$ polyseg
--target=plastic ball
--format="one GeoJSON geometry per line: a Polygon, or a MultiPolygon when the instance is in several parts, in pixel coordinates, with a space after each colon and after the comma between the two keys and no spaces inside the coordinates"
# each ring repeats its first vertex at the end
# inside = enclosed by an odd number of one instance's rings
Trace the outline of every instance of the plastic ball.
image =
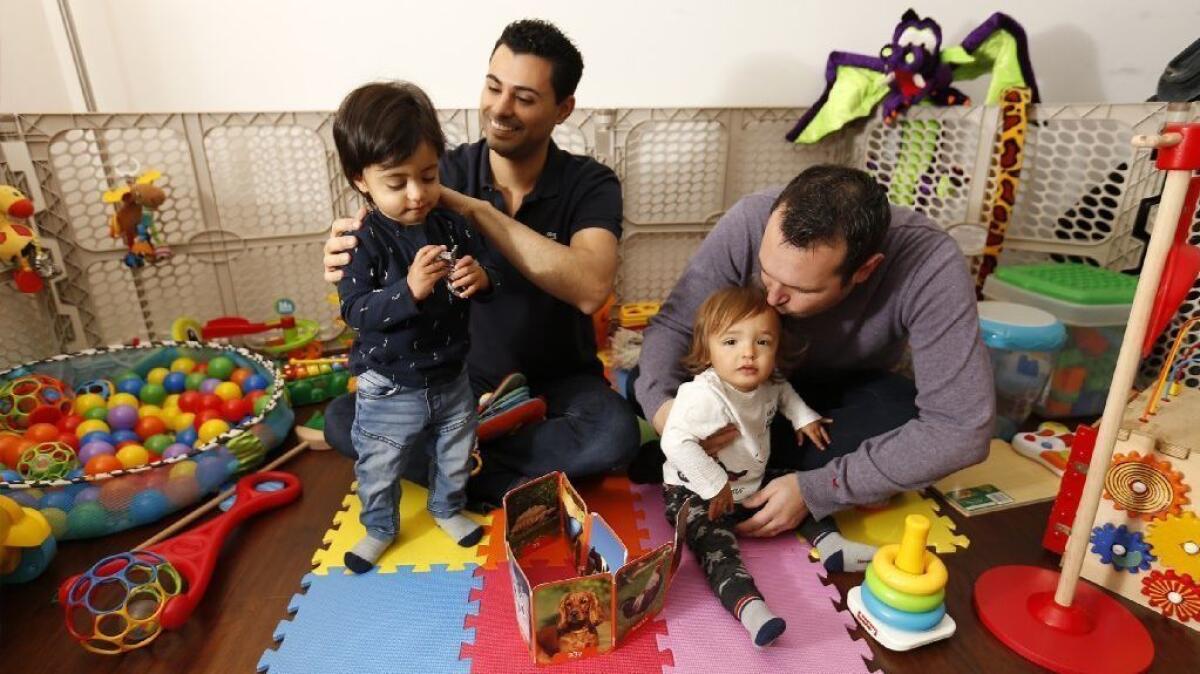
{"type": "Polygon", "coordinates": [[[149,416],[154,417],[161,417],[163,414],[163,409],[157,405],[151,404],[143,404],[137,411],[139,419],[149,416]]]}
{"type": "Polygon", "coordinates": [[[114,445],[118,445],[129,442],[140,442],[141,438],[133,429],[121,429],[113,432],[114,445]]]}
{"type": "Polygon", "coordinates": [[[162,455],[166,448],[172,445],[173,441],[172,436],[161,433],[150,436],[146,439],[143,446],[154,455],[162,455]]]}
{"type": "Polygon", "coordinates": [[[190,460],[186,460],[178,463],[171,467],[169,474],[169,482],[179,479],[189,478],[193,477],[197,469],[197,462],[190,460]]]}
{"type": "Polygon", "coordinates": [[[196,429],[191,427],[178,431],[175,435],[176,442],[193,447],[198,443],[198,433],[196,429]]]}
{"type": "Polygon", "coordinates": [[[87,381],[75,388],[75,393],[77,397],[87,394],[99,395],[103,400],[115,392],[115,386],[112,381],[101,379],[87,381]]]}
{"type": "Polygon", "coordinates": [[[200,409],[201,394],[195,391],[188,391],[181,394],[178,400],[178,405],[179,409],[185,412],[196,412],[200,409]]]}
{"type": "Polygon", "coordinates": [[[212,394],[221,382],[222,381],[211,377],[205,379],[202,383],[199,390],[205,394],[212,394]]]}
{"type": "Polygon", "coordinates": [[[211,393],[205,393],[201,395],[197,412],[205,410],[219,410],[224,401],[219,397],[211,393]]]}
{"type": "Polygon", "coordinates": [[[200,486],[194,475],[194,463],[187,462],[179,465],[193,465],[193,472],[177,477],[173,475],[164,486],[164,491],[169,501],[176,507],[186,506],[196,501],[200,495],[200,486]]]}
{"type": "Polygon", "coordinates": [[[80,446],[80,439],[76,437],[73,433],[67,432],[60,432],[59,436],[55,440],[70,447],[73,450],[77,452],[80,446]]]}
{"type": "Polygon", "coordinates": [[[169,459],[185,455],[190,452],[192,448],[189,445],[177,442],[174,442],[166,447],[161,454],[163,459],[169,459]]]}
{"type": "Polygon", "coordinates": [[[129,507],[130,517],[134,524],[143,524],[155,521],[167,514],[171,509],[171,504],[165,494],[155,489],[149,489],[135,495],[129,507]]]}
{"type": "Polygon", "coordinates": [[[204,381],[207,379],[207,375],[201,372],[194,371],[186,375],[185,382],[185,389],[189,391],[194,391],[199,390],[204,381]]]}
{"type": "Polygon", "coordinates": [[[55,441],[36,443],[24,451],[17,464],[17,470],[24,478],[32,480],[52,480],[61,479],[78,466],[78,461],[74,452],[68,445],[55,441]]]}
{"type": "Polygon", "coordinates": [[[93,502],[98,500],[100,493],[100,488],[93,485],[87,485],[75,495],[75,504],[78,504],[86,502],[93,502]]]}
{"type": "Polygon", "coordinates": [[[245,379],[254,374],[254,372],[248,368],[237,367],[229,376],[227,380],[238,385],[240,390],[245,379]]]}
{"type": "Polygon", "coordinates": [[[122,393],[130,394],[135,396],[139,395],[141,389],[145,386],[145,382],[139,378],[129,378],[118,382],[117,385],[117,390],[122,393]]]}
{"type": "Polygon", "coordinates": [[[177,432],[182,431],[193,426],[195,418],[195,414],[188,412],[181,412],[170,421],[169,425],[171,429],[177,432]]]}
{"type": "Polygon", "coordinates": [[[162,407],[164,410],[173,408],[174,409],[178,409],[178,403],[181,393],[169,393],[163,402],[162,407]]]}
{"type": "Polygon", "coordinates": [[[271,401],[270,398],[263,396],[254,401],[253,408],[253,412],[255,416],[261,416],[266,410],[271,401]]]}
{"type": "Polygon", "coordinates": [[[115,446],[107,442],[96,440],[82,445],[78,453],[78,457],[80,461],[87,465],[94,456],[107,455],[114,456],[116,451],[115,446]]]}
{"type": "Polygon", "coordinates": [[[115,445],[115,440],[110,433],[98,430],[87,433],[80,438],[81,446],[94,441],[100,441],[115,445]]]}
{"type": "Polygon", "coordinates": [[[151,383],[147,383],[141,390],[139,397],[142,402],[151,405],[161,405],[167,395],[165,388],[161,384],[151,383]]]}
{"type": "Polygon", "coordinates": [[[239,421],[251,411],[252,405],[241,398],[226,401],[222,406],[221,413],[222,418],[231,423],[235,423],[239,421]]]}
{"type": "Polygon", "coordinates": [[[198,430],[198,436],[201,442],[207,443],[217,436],[230,430],[229,424],[224,419],[210,419],[202,424],[198,430]]]}
{"type": "Polygon", "coordinates": [[[144,439],[166,432],[167,428],[165,422],[160,418],[151,416],[147,416],[138,420],[134,428],[139,438],[144,439]]]}
{"type": "Polygon", "coordinates": [[[54,507],[43,507],[40,512],[50,525],[52,531],[52,535],[57,539],[61,539],[68,531],[68,519],[67,510],[54,507]]]}
{"type": "Polygon", "coordinates": [[[109,528],[108,514],[99,503],[91,502],[78,503],[78,498],[77,503],[67,515],[67,536],[74,538],[85,538],[98,536],[107,532],[109,528]]]}
{"type": "Polygon", "coordinates": [[[84,420],[95,420],[106,421],[107,419],[108,411],[106,407],[96,407],[85,412],[83,416],[84,420]]]}
{"type": "Polygon", "coordinates": [[[36,443],[16,434],[0,434],[0,462],[9,467],[14,468],[19,460],[21,453],[27,448],[36,443]]]}
{"type": "Polygon", "coordinates": [[[33,423],[54,423],[71,412],[74,402],[74,393],[59,380],[46,375],[32,374],[21,376],[0,384],[0,429],[23,430],[33,423]]]}
{"type": "Polygon", "coordinates": [[[260,374],[254,374],[246,378],[246,379],[242,384],[242,389],[247,392],[263,390],[268,386],[268,382],[267,378],[260,374]]]}
{"type": "Polygon", "coordinates": [[[56,508],[66,512],[72,507],[74,500],[74,496],[63,489],[48,491],[39,502],[38,508],[42,510],[49,508],[56,508]]]}
{"type": "Polygon", "coordinates": [[[164,408],[158,418],[162,420],[166,426],[168,430],[172,430],[174,426],[175,421],[181,413],[178,408],[170,407],[168,408],[164,408]]]}
{"type": "Polygon", "coordinates": [[[90,432],[99,431],[107,433],[111,430],[109,426],[105,421],[99,420],[87,420],[76,427],[76,435],[82,439],[90,432]]]}
{"type": "Polygon", "coordinates": [[[150,454],[144,446],[131,444],[118,449],[116,453],[117,458],[125,468],[132,468],[144,465],[150,461],[150,454]]]}
{"type": "Polygon", "coordinates": [[[192,371],[196,367],[196,363],[193,359],[186,357],[179,357],[172,361],[170,365],[170,370],[173,372],[178,372],[186,374],[192,371]]]}
{"type": "Polygon", "coordinates": [[[218,487],[232,472],[230,462],[215,456],[201,456],[197,463],[196,478],[202,492],[208,492],[218,487]]]}
{"type": "Polygon", "coordinates": [[[129,505],[133,498],[141,489],[136,480],[132,480],[129,476],[122,476],[121,478],[105,480],[100,489],[99,503],[108,511],[117,512],[125,510],[129,505]]]}
{"type": "Polygon", "coordinates": [[[24,437],[38,443],[46,442],[56,440],[59,434],[59,429],[54,424],[41,423],[37,423],[31,425],[24,433],[24,437]]]}
{"type": "Polygon", "coordinates": [[[107,407],[111,409],[118,406],[125,405],[136,408],[140,406],[141,402],[137,396],[132,394],[123,393],[117,393],[108,398],[107,403],[107,407]]]}
{"type": "Polygon", "coordinates": [[[138,421],[138,410],[136,407],[127,405],[119,405],[109,409],[107,420],[111,429],[120,430],[133,429],[138,421]]]}
{"type": "Polygon", "coordinates": [[[117,375],[115,381],[118,383],[128,380],[142,380],[142,378],[139,374],[132,370],[126,370],[117,375]]]}
{"type": "Polygon", "coordinates": [[[235,368],[235,364],[229,357],[223,356],[217,356],[208,361],[206,369],[209,376],[222,380],[228,379],[235,368]]]}
{"type": "Polygon", "coordinates": [[[85,472],[89,475],[94,475],[116,471],[125,468],[122,463],[115,455],[101,454],[92,457],[85,465],[85,472]]]}
{"type": "Polygon", "coordinates": [[[82,416],[77,414],[70,414],[70,415],[63,417],[56,425],[60,432],[69,432],[73,434],[78,425],[86,419],[82,416]]]}
{"type": "Polygon", "coordinates": [[[205,422],[215,419],[223,419],[219,409],[205,409],[195,416],[193,427],[198,430],[205,422]]]}
{"type": "Polygon", "coordinates": [[[231,382],[221,382],[214,387],[213,393],[224,401],[240,399],[242,396],[242,391],[238,384],[231,382]]]}
{"type": "Polygon", "coordinates": [[[165,377],[162,383],[164,389],[170,394],[179,394],[186,390],[186,375],[181,372],[172,372],[165,377]]]}
{"type": "Polygon", "coordinates": [[[165,379],[170,373],[169,369],[162,367],[158,367],[150,370],[146,377],[146,383],[155,384],[161,385],[165,379]]]}

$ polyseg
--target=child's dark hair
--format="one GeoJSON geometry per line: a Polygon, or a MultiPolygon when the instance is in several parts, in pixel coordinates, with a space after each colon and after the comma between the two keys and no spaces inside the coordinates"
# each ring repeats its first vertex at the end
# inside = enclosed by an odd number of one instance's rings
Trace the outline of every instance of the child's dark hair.
{"type": "Polygon", "coordinates": [[[526,19],[513,22],[507,25],[494,46],[493,53],[502,45],[507,46],[515,55],[530,54],[548,60],[551,64],[551,83],[555,93],[555,102],[560,103],[566,98],[573,95],[581,78],[584,65],[581,53],[564,33],[550,22],[536,19],[526,19]]]}
{"type": "Polygon", "coordinates": [[[361,177],[367,167],[375,164],[390,167],[403,162],[415,153],[422,142],[429,143],[440,158],[444,154],[446,141],[434,107],[427,95],[416,85],[401,81],[367,83],[348,94],[336,112],[333,125],[333,135],[344,175],[351,183],[361,177]]]}
{"type": "MultiPolygon", "coordinates": [[[[766,292],[762,288],[735,286],[722,289],[711,294],[698,309],[694,321],[690,351],[683,360],[683,365],[693,374],[699,374],[711,365],[711,357],[708,347],[708,339],[713,335],[718,335],[724,332],[737,322],[764,313],[779,316],[767,300],[766,292]]],[[[782,354],[782,326],[780,326],[778,354],[782,354]]]]}

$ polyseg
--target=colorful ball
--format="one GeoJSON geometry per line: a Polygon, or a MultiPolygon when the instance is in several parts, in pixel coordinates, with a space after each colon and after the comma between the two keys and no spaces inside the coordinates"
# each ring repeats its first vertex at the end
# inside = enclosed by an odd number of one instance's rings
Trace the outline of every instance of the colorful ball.
{"type": "Polygon", "coordinates": [[[253,404],[253,412],[255,416],[261,416],[265,412],[267,407],[270,403],[270,398],[264,396],[255,400],[253,404]]]}
{"type": "Polygon", "coordinates": [[[221,407],[224,401],[219,397],[212,393],[203,393],[200,397],[197,412],[205,410],[220,410],[221,407]]]}
{"type": "Polygon", "coordinates": [[[174,442],[173,437],[164,433],[159,433],[146,438],[143,446],[153,454],[161,456],[167,448],[174,442]]]}
{"type": "Polygon", "coordinates": [[[205,394],[212,394],[221,382],[221,380],[209,377],[204,380],[201,385],[199,390],[205,394]]]}
{"type": "Polygon", "coordinates": [[[239,385],[231,381],[218,383],[214,388],[213,393],[224,401],[239,399],[242,397],[242,391],[239,385]]]}
{"type": "Polygon", "coordinates": [[[132,468],[144,465],[150,461],[150,455],[146,448],[140,445],[131,444],[118,449],[116,453],[117,458],[125,468],[132,468]]]}
{"type": "Polygon", "coordinates": [[[198,438],[203,443],[207,443],[221,434],[226,432],[231,429],[229,425],[224,419],[210,419],[202,424],[198,430],[198,438]]]}
{"type": "Polygon", "coordinates": [[[171,467],[169,474],[169,482],[179,479],[184,479],[193,477],[197,468],[196,462],[191,460],[186,460],[178,463],[171,467]]]}
{"type": "Polygon", "coordinates": [[[68,445],[55,441],[37,443],[26,449],[21,455],[16,467],[18,472],[27,480],[55,480],[65,478],[68,473],[78,467],[78,461],[74,452],[68,445]]]}
{"type": "Polygon", "coordinates": [[[87,394],[99,395],[104,400],[115,392],[115,386],[112,381],[104,379],[86,381],[75,388],[75,393],[77,397],[87,394]]]}
{"type": "Polygon", "coordinates": [[[195,415],[193,426],[198,430],[205,422],[215,419],[223,419],[223,418],[219,409],[206,409],[195,415]]]}
{"type": "Polygon", "coordinates": [[[60,539],[65,536],[68,530],[67,510],[53,507],[48,508],[41,508],[41,513],[50,525],[54,539],[60,539]]]}
{"type": "Polygon", "coordinates": [[[75,495],[75,505],[86,502],[93,502],[98,500],[100,492],[100,488],[93,485],[87,485],[75,495]]]}
{"type": "Polygon", "coordinates": [[[268,381],[266,377],[260,374],[254,374],[246,378],[246,379],[242,384],[242,389],[247,392],[264,390],[268,385],[268,381]]]}
{"type": "Polygon", "coordinates": [[[132,429],[122,429],[113,432],[114,445],[119,445],[130,442],[139,443],[141,439],[139,435],[132,429]]]}
{"type": "Polygon", "coordinates": [[[194,371],[186,375],[185,382],[185,389],[191,391],[199,390],[203,382],[207,379],[206,373],[194,371]]]}
{"type": "Polygon", "coordinates": [[[64,489],[59,489],[55,490],[47,491],[38,504],[38,508],[43,510],[47,508],[56,508],[64,512],[70,510],[74,501],[74,496],[64,489]]]}
{"type": "Polygon", "coordinates": [[[135,379],[138,380],[142,380],[142,377],[136,372],[132,370],[126,370],[117,375],[115,380],[118,384],[123,381],[135,379]]]}
{"type": "Polygon", "coordinates": [[[193,466],[192,472],[178,477],[172,475],[164,487],[164,491],[169,501],[176,507],[186,506],[196,501],[200,495],[200,489],[198,481],[194,478],[194,462],[185,462],[178,465],[188,465],[193,466]]]}
{"type": "Polygon", "coordinates": [[[100,431],[105,433],[109,433],[111,429],[105,421],[99,420],[86,420],[77,426],[76,431],[76,435],[81,439],[91,432],[100,431]]]}
{"type": "Polygon", "coordinates": [[[144,404],[137,410],[139,419],[149,416],[154,417],[163,417],[163,409],[157,405],[151,404],[144,404]]]}
{"type": "Polygon", "coordinates": [[[145,383],[142,379],[134,377],[122,380],[117,383],[117,390],[122,393],[138,396],[145,383]]]}
{"type": "Polygon", "coordinates": [[[83,415],[89,410],[95,408],[106,408],[106,398],[96,393],[86,393],[76,398],[74,404],[74,410],[78,415],[83,415]]]}
{"type": "Polygon", "coordinates": [[[96,440],[82,445],[78,453],[78,459],[86,466],[94,456],[104,455],[115,456],[116,451],[115,446],[107,442],[96,440]]]}
{"type": "Polygon", "coordinates": [[[73,434],[78,425],[86,419],[82,416],[77,414],[71,414],[64,417],[57,423],[57,426],[60,431],[69,432],[73,434]]]}
{"type": "Polygon", "coordinates": [[[36,374],[21,376],[0,385],[0,430],[23,430],[33,423],[55,423],[73,409],[74,393],[59,380],[45,375],[36,374]]]}
{"type": "Polygon", "coordinates": [[[248,368],[239,367],[232,372],[228,378],[229,381],[238,385],[240,389],[245,379],[254,374],[253,371],[248,368]]]}
{"type": "Polygon", "coordinates": [[[146,377],[146,383],[155,384],[161,385],[170,373],[169,369],[162,367],[158,367],[150,370],[146,377]]]}
{"type": "Polygon", "coordinates": [[[25,430],[24,437],[38,443],[48,442],[57,439],[60,432],[56,425],[45,423],[35,423],[25,430]]]}
{"type": "Polygon", "coordinates": [[[162,383],[165,390],[169,393],[177,394],[183,392],[186,388],[187,374],[177,371],[169,374],[165,377],[162,383]]]}
{"type": "Polygon", "coordinates": [[[137,396],[129,393],[122,392],[114,394],[107,399],[107,407],[111,409],[118,406],[127,405],[136,408],[140,406],[141,402],[137,396]]]}
{"type": "Polygon", "coordinates": [[[95,502],[78,503],[78,498],[76,504],[67,515],[67,528],[68,536],[75,538],[87,538],[102,535],[109,530],[108,514],[100,504],[95,502]]]}
{"type": "Polygon", "coordinates": [[[84,420],[99,420],[103,421],[107,420],[108,411],[106,407],[96,407],[86,411],[83,416],[84,420]]]}
{"type": "Polygon", "coordinates": [[[217,456],[202,456],[197,461],[196,478],[202,492],[208,492],[218,487],[232,472],[230,462],[217,456]]]}
{"type": "Polygon", "coordinates": [[[59,442],[69,446],[72,450],[77,452],[80,446],[80,439],[70,432],[60,432],[59,436],[55,439],[59,442]]]}
{"type": "Polygon", "coordinates": [[[170,421],[169,425],[171,429],[177,432],[181,431],[193,426],[196,415],[190,412],[181,412],[170,421]]]}
{"type": "Polygon", "coordinates": [[[235,368],[235,364],[229,357],[223,356],[218,356],[209,360],[207,364],[206,370],[209,376],[221,380],[225,380],[229,378],[235,368]]]}
{"type": "Polygon", "coordinates": [[[99,441],[106,442],[115,446],[115,440],[110,433],[97,430],[86,434],[80,438],[81,445],[85,445],[94,441],[99,441]]]}
{"type": "Polygon", "coordinates": [[[119,479],[110,479],[103,482],[100,493],[99,502],[105,509],[111,512],[119,512],[127,509],[133,498],[141,489],[136,480],[131,479],[127,476],[123,476],[119,479]]]}
{"type": "Polygon", "coordinates": [[[0,462],[11,469],[14,469],[24,449],[36,443],[14,433],[2,433],[0,436],[0,462]]]}
{"type": "Polygon", "coordinates": [[[200,408],[201,394],[195,391],[188,391],[181,394],[178,400],[178,406],[181,411],[188,412],[197,412],[200,408]]]}
{"type": "Polygon", "coordinates": [[[227,400],[222,406],[221,413],[222,418],[231,423],[235,423],[239,421],[250,412],[252,408],[251,404],[242,399],[227,400]]]}
{"type": "Polygon", "coordinates": [[[142,402],[152,405],[161,405],[167,395],[165,388],[160,383],[147,383],[142,388],[139,397],[142,402]]]}
{"type": "Polygon", "coordinates": [[[185,455],[190,452],[192,448],[189,445],[177,442],[174,443],[167,446],[162,453],[162,458],[169,459],[185,455]]]}
{"type": "Polygon", "coordinates": [[[196,363],[193,359],[186,357],[179,357],[172,361],[169,369],[173,372],[178,372],[186,374],[191,372],[195,368],[196,363]]]}
{"type": "Polygon", "coordinates": [[[148,416],[138,420],[134,428],[139,438],[144,439],[166,432],[167,427],[164,421],[157,417],[148,416]]]}
{"type": "Polygon", "coordinates": [[[178,431],[175,435],[176,442],[188,445],[190,448],[196,446],[198,439],[198,433],[196,429],[191,427],[178,431]]]}
{"type": "Polygon", "coordinates": [[[124,430],[134,428],[139,419],[138,410],[136,407],[128,405],[119,405],[109,409],[107,419],[109,427],[116,430],[124,430]]]}
{"type": "Polygon", "coordinates": [[[101,454],[92,457],[85,465],[85,473],[89,475],[94,475],[116,471],[124,468],[122,462],[113,455],[101,454]]]}
{"type": "Polygon", "coordinates": [[[148,489],[137,494],[133,498],[129,508],[131,520],[135,525],[148,523],[158,520],[171,510],[171,503],[163,492],[153,489],[148,489]]]}

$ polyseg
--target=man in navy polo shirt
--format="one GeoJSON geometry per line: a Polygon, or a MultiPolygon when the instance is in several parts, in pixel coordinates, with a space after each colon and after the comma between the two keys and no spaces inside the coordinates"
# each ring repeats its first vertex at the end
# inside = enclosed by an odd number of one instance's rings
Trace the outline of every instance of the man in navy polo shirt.
{"type": "MultiPolygon", "coordinates": [[[[452,149],[441,159],[442,205],[467,217],[487,241],[480,262],[497,267],[505,280],[489,304],[476,306],[471,314],[471,349],[466,362],[475,395],[494,389],[508,372],[523,372],[535,394],[547,398],[548,419],[486,445],[483,471],[468,483],[473,502],[495,504],[506,491],[523,480],[558,469],[575,478],[600,473],[628,462],[637,451],[639,432],[633,410],[606,384],[598,358],[590,316],[608,299],[614,285],[622,217],[621,183],[611,169],[591,159],[560,150],[551,139],[552,130],[572,113],[583,64],[579,51],[556,27],[544,21],[524,20],[507,25],[492,53],[479,107],[484,139],[452,149]]],[[[335,220],[324,251],[325,279],[336,283],[356,241],[345,233],[360,227],[363,211],[356,218],[335,220]]],[[[352,395],[332,400],[326,411],[326,439],[342,453],[354,454],[349,437],[354,414],[352,395]]],[[[424,482],[425,467],[413,460],[407,476],[424,482]]]]}

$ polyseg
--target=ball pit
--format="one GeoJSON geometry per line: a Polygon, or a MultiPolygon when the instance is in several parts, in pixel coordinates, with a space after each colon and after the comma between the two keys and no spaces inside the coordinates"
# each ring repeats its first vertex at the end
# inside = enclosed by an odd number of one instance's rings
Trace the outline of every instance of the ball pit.
{"type": "Polygon", "coordinates": [[[294,418],[285,396],[282,375],[269,360],[243,349],[215,344],[160,342],[127,347],[110,347],[61,356],[0,371],[0,494],[44,513],[59,541],[95,537],[153,522],[217,490],[234,475],[251,469],[287,435],[294,418]]]}

